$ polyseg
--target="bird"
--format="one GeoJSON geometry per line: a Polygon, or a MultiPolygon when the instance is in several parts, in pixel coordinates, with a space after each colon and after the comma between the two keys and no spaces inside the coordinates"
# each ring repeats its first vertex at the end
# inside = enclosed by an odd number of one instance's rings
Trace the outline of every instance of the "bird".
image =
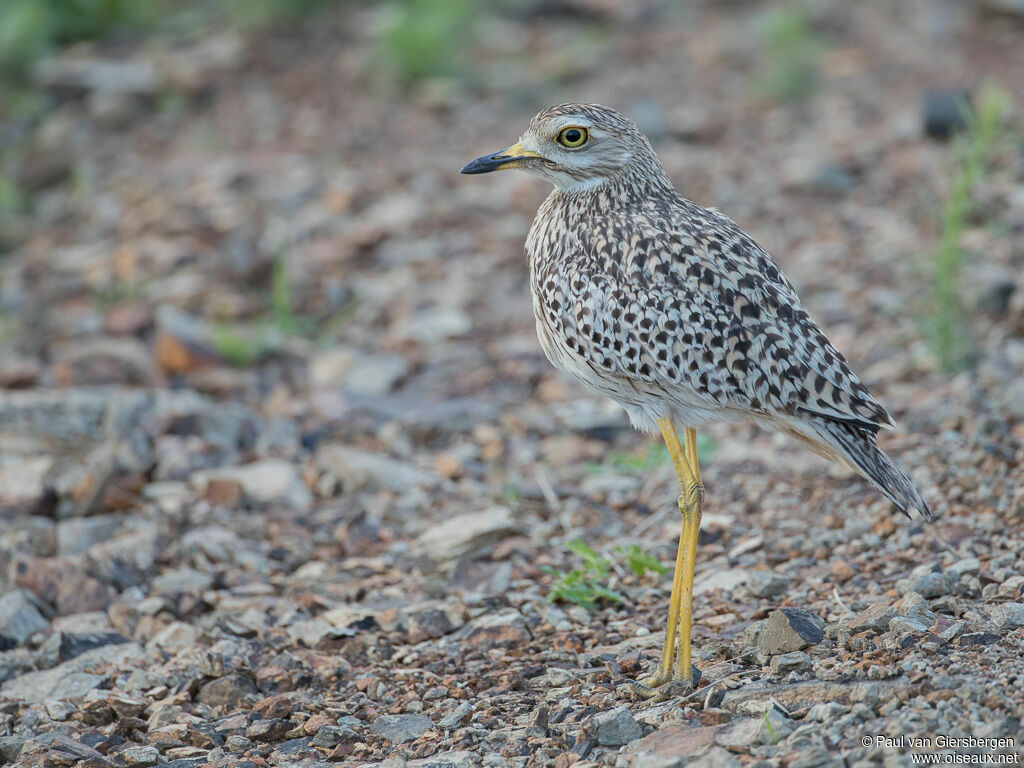
{"type": "Polygon", "coordinates": [[[460,172],[475,175],[516,168],[551,182],[553,190],[540,206],[525,241],[538,340],[548,360],[589,389],[622,405],[635,429],[663,437],[679,482],[681,527],[661,658],[653,674],[633,684],[638,695],[654,699],[698,685],[699,675],[692,662],[693,578],[705,491],[699,469],[697,431],[714,422],[751,421],[764,428],[792,436],[818,454],[854,469],[910,518],[912,510],[930,520],[930,509],[905,473],[877,446],[878,431],[895,427],[892,420],[803,307],[794,286],[767,252],[718,209],[702,207],[677,193],[646,135],[630,119],[604,105],[565,103],[539,111],[515,144],[467,163],[460,172]]]}

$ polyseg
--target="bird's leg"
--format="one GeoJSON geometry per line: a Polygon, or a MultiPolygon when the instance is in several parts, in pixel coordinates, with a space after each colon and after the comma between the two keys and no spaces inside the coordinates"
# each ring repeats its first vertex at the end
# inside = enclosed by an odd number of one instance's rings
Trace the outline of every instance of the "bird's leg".
{"type": "MultiPolygon", "coordinates": [[[[687,685],[695,685],[691,663],[692,605],[694,575],[697,546],[701,521],[704,495],[704,488],[701,481],[698,462],[696,430],[688,427],[685,431],[686,457],[689,461],[693,482],[683,490],[688,499],[684,519],[685,543],[686,549],[683,559],[682,593],[680,613],[681,617],[675,675],[675,679],[687,685]]],[[[684,547],[681,540],[680,548],[684,547]]]]}
{"type": "Polygon", "coordinates": [[[661,661],[652,677],[634,684],[635,692],[643,698],[662,697],[660,687],[673,680],[673,661],[676,633],[682,612],[682,625],[679,637],[679,651],[675,679],[689,681],[688,685],[692,686],[690,658],[690,634],[692,622],[692,585],[697,536],[699,529],[703,491],[697,466],[696,431],[687,427],[685,450],[671,421],[666,419],[658,421],[677,474],[681,489],[679,508],[681,515],[681,530],[661,661]]]}

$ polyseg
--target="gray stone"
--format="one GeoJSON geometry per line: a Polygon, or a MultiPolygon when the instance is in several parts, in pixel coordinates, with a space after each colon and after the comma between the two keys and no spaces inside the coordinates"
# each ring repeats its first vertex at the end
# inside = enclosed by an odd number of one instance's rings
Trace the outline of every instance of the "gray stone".
{"type": "Polygon", "coordinates": [[[770,670],[772,674],[785,676],[792,672],[802,673],[811,671],[811,660],[808,654],[802,651],[793,651],[779,655],[773,656],[770,663],[770,670]]]}
{"type": "Polygon", "coordinates": [[[490,551],[499,540],[522,532],[522,526],[506,507],[495,507],[488,510],[455,516],[427,529],[413,544],[414,551],[422,554],[437,562],[448,563],[464,558],[478,557],[490,551]]]}
{"type": "Polygon", "coordinates": [[[281,459],[264,459],[246,465],[198,472],[192,475],[191,481],[200,495],[205,495],[208,485],[213,481],[235,481],[241,486],[244,496],[251,502],[263,505],[278,504],[301,511],[306,511],[312,507],[312,495],[303,482],[296,465],[281,459]]]}
{"type": "Polygon", "coordinates": [[[427,731],[434,727],[433,721],[427,716],[420,714],[411,714],[391,715],[385,714],[377,717],[371,725],[371,730],[396,744],[411,742],[427,731]]]}
{"type": "Polygon", "coordinates": [[[171,655],[175,655],[196,646],[204,635],[199,627],[179,621],[175,621],[165,627],[148,641],[146,648],[151,649],[158,648],[171,655]]]}
{"type": "Polygon", "coordinates": [[[813,705],[808,711],[805,719],[810,721],[826,723],[844,714],[849,711],[849,707],[843,705],[837,702],[826,702],[813,705]]]}
{"type": "Polygon", "coordinates": [[[310,381],[315,389],[337,389],[356,394],[378,396],[387,394],[408,371],[410,363],[401,355],[371,353],[349,347],[335,347],[315,354],[310,361],[310,381]]]}
{"type": "Polygon", "coordinates": [[[754,570],[749,572],[746,586],[753,596],[764,598],[773,598],[782,595],[789,587],[791,581],[789,577],[766,570],[754,570]]]}
{"type": "Polygon", "coordinates": [[[34,603],[29,592],[20,589],[3,594],[0,598],[0,651],[8,649],[23,643],[35,633],[45,630],[49,625],[34,603]]]}
{"type": "Polygon", "coordinates": [[[880,602],[872,605],[857,614],[848,621],[848,626],[851,633],[856,634],[866,631],[883,632],[887,630],[889,622],[896,614],[895,608],[880,602]]]}
{"type": "Polygon", "coordinates": [[[598,743],[603,746],[621,746],[643,737],[643,730],[626,705],[606,712],[595,715],[596,736],[598,743]]]}
{"type": "Polygon", "coordinates": [[[974,556],[956,561],[945,569],[946,573],[951,574],[958,580],[965,575],[977,575],[980,571],[980,560],[974,556]]]}
{"type": "Polygon", "coordinates": [[[119,756],[126,766],[137,766],[140,768],[144,768],[158,764],[160,758],[160,754],[156,747],[150,746],[132,746],[120,752],[119,756]]]}
{"type": "Polygon", "coordinates": [[[83,695],[107,682],[107,676],[101,673],[111,668],[128,669],[142,664],[145,658],[144,650],[135,642],[113,645],[108,645],[88,651],[51,669],[30,672],[6,681],[0,689],[0,697],[38,703],[48,699],[61,700],[83,695]]]}
{"type": "Polygon", "coordinates": [[[269,718],[271,719],[258,720],[250,725],[246,730],[246,737],[255,742],[272,742],[281,741],[292,728],[291,723],[287,720],[280,718],[269,718]]]}
{"type": "Polygon", "coordinates": [[[760,742],[767,745],[773,745],[782,741],[796,729],[797,724],[776,706],[772,705],[765,713],[761,719],[760,742]]]}
{"type": "Polygon", "coordinates": [[[152,594],[174,599],[183,594],[200,595],[211,587],[213,583],[213,577],[209,574],[188,567],[182,568],[159,575],[152,581],[152,594]]]}
{"type": "Polygon", "coordinates": [[[696,759],[686,764],[689,768],[740,768],[741,764],[737,758],[725,749],[715,746],[696,759]]]}
{"type": "Polygon", "coordinates": [[[445,715],[437,724],[438,730],[451,730],[457,728],[462,725],[470,719],[474,711],[472,704],[468,701],[463,701],[453,710],[445,715]]]}
{"type": "Polygon", "coordinates": [[[320,728],[310,743],[314,746],[331,749],[339,744],[352,741],[358,738],[358,734],[353,728],[343,725],[334,726],[328,725],[320,728]]]}
{"type": "Polygon", "coordinates": [[[824,622],[817,616],[803,609],[793,608],[783,608],[770,614],[758,636],[757,645],[759,650],[767,655],[775,655],[800,650],[820,642],[824,637],[824,622]]]}
{"type": "Polygon", "coordinates": [[[1012,630],[1020,627],[1024,627],[1024,603],[1014,602],[1009,602],[991,606],[987,606],[986,610],[994,624],[1001,630],[1012,630]]]}
{"type": "Polygon", "coordinates": [[[371,452],[340,444],[326,444],[317,450],[316,461],[321,470],[333,477],[343,485],[345,490],[372,489],[384,488],[398,492],[404,492],[417,487],[435,487],[442,481],[438,475],[418,469],[409,463],[384,454],[371,452]]]}
{"type": "Polygon", "coordinates": [[[29,739],[23,735],[8,735],[0,737],[0,761],[7,763],[14,763],[18,758],[24,745],[29,739]]]}
{"type": "Polygon", "coordinates": [[[960,577],[948,572],[938,571],[928,564],[916,567],[912,572],[910,576],[897,582],[897,587],[905,592],[912,591],[917,593],[928,599],[940,597],[950,594],[949,593],[960,577]]]}

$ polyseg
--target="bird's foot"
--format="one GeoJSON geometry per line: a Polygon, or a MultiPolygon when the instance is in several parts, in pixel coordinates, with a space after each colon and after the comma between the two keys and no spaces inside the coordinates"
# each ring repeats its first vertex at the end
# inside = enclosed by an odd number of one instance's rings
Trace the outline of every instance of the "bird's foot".
{"type": "Polygon", "coordinates": [[[692,680],[665,671],[660,668],[650,678],[635,681],[631,684],[632,692],[635,699],[644,699],[651,702],[664,701],[677,696],[685,695],[695,690],[701,678],[700,672],[695,666],[692,670],[692,680]]]}

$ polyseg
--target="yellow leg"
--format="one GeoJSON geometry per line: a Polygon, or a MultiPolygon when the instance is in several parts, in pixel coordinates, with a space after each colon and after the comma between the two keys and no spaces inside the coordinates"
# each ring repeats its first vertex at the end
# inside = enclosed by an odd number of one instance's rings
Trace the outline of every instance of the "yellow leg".
{"type": "MultiPolygon", "coordinates": [[[[684,516],[684,528],[686,532],[686,550],[683,558],[682,595],[681,599],[679,641],[676,659],[676,670],[675,679],[690,683],[693,679],[691,660],[692,604],[694,575],[697,546],[701,521],[704,491],[699,472],[696,441],[696,431],[690,427],[685,430],[686,453],[695,482],[684,493],[688,493],[690,497],[684,516]]],[[[680,542],[681,549],[684,542],[680,542]]]]}
{"type": "Polygon", "coordinates": [[[658,422],[677,473],[681,489],[679,504],[681,516],[681,529],[661,661],[652,677],[635,685],[637,693],[645,697],[660,696],[658,688],[674,679],[692,686],[691,649],[692,605],[693,577],[703,498],[703,487],[700,480],[696,442],[696,431],[690,427],[685,430],[685,448],[679,439],[674,426],[670,420],[665,419],[658,422]],[[678,652],[675,672],[673,676],[673,660],[677,627],[679,631],[678,652]]]}

